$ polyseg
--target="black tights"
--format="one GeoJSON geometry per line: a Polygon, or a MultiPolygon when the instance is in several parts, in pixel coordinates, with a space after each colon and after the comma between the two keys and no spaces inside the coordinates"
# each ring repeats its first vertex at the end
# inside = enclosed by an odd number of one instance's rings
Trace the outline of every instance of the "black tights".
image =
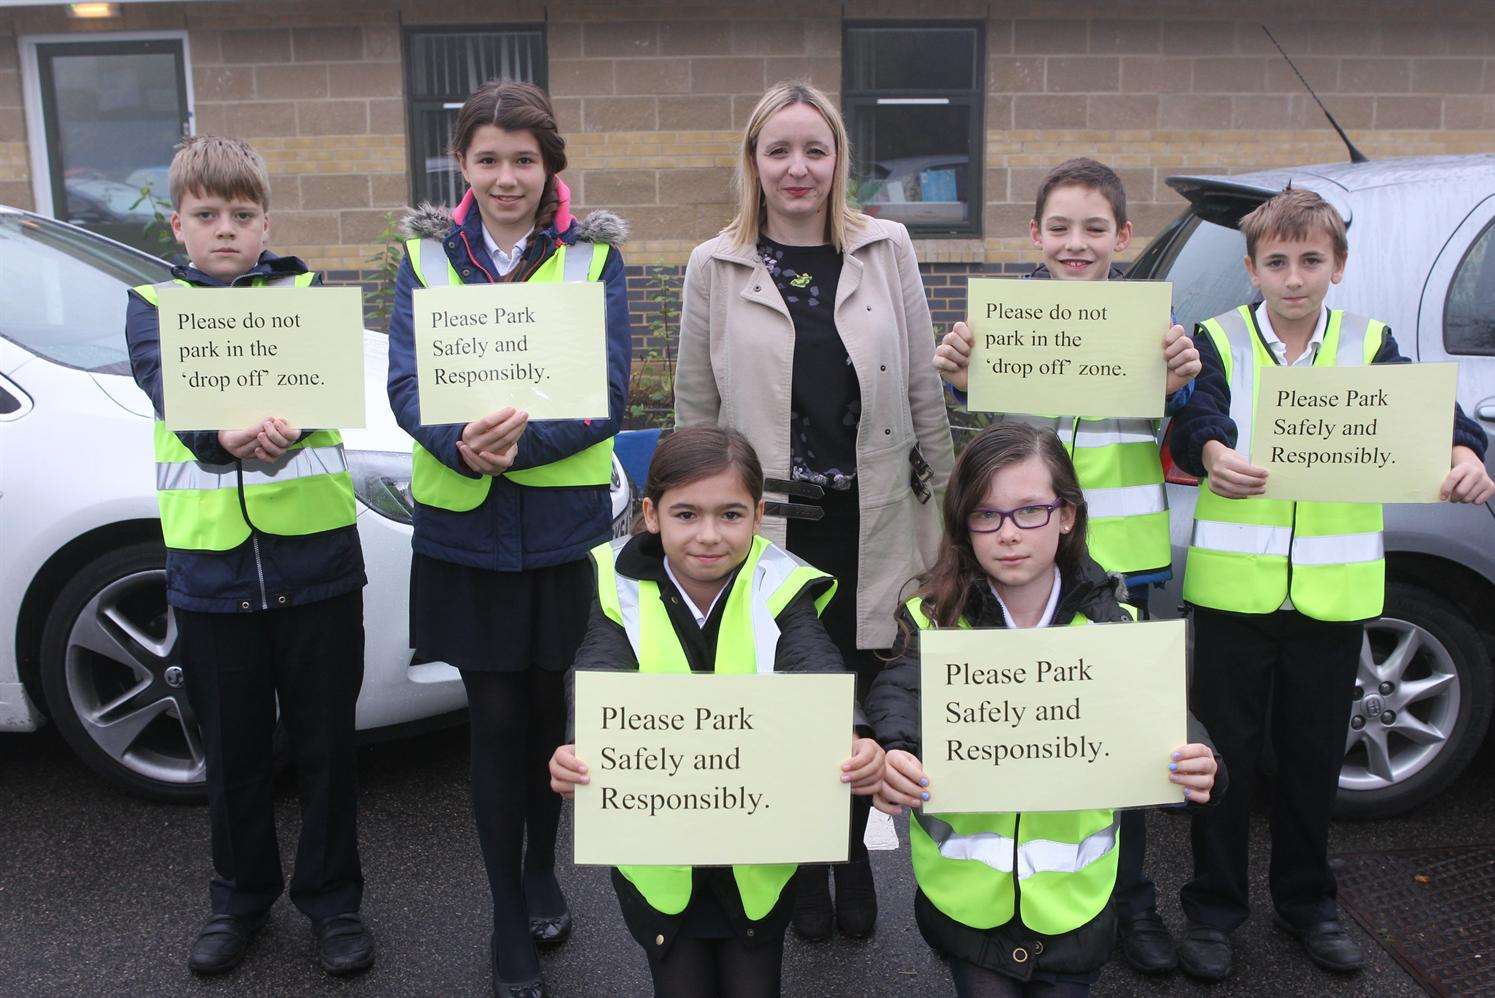
{"type": "Polygon", "coordinates": [[[562,800],[549,789],[548,760],[564,738],[566,716],[565,673],[532,669],[522,672],[460,671],[469,698],[472,796],[477,830],[491,891],[494,923],[493,950],[499,977],[507,981],[523,981],[539,975],[538,957],[529,932],[529,916],[560,915],[565,904],[554,875],[555,845],[562,800]]]}
{"type": "Polygon", "coordinates": [[[676,936],[664,961],[649,955],[649,965],[654,984],[656,998],[779,998],[781,985],[783,935],[748,949],[738,938],[718,939],[701,939],[676,936]]]}
{"type": "Polygon", "coordinates": [[[1032,980],[1025,982],[958,959],[948,959],[957,998],[1082,998],[1089,994],[1089,985],[1067,981],[1053,983],[1032,980]]]}

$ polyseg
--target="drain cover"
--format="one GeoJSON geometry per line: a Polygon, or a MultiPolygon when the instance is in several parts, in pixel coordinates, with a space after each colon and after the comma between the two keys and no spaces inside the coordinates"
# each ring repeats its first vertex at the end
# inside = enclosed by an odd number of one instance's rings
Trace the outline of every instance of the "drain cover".
{"type": "Polygon", "coordinates": [[[1343,854],[1331,861],[1338,881],[1340,906],[1431,993],[1441,996],[1495,994],[1495,843],[1447,848],[1343,854]]]}

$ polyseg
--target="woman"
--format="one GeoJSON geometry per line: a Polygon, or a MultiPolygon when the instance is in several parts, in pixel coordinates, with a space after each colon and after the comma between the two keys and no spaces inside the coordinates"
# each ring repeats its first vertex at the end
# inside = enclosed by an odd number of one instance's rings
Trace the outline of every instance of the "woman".
{"type": "MultiPolygon", "coordinates": [[[[910,239],[903,225],[864,216],[847,201],[849,154],[845,127],[833,102],[803,82],[772,86],[755,108],[744,132],[736,181],[741,196],[736,217],[722,233],[694,249],[685,276],[675,400],[678,426],[718,425],[742,431],[761,456],[767,476],[821,486],[823,518],[764,527],[769,537],[838,579],[840,594],[823,621],[865,694],[879,665],[874,650],[890,647],[901,588],[933,563],[939,536],[938,503],[928,501],[945,487],[954,454],[934,356],[933,327],[910,239]]],[[[865,797],[853,807],[851,862],[836,869],[835,921],[846,936],[867,936],[875,923],[876,901],[863,840],[868,811],[865,797]]],[[[824,939],[832,929],[832,909],[825,867],[804,867],[798,877],[795,928],[808,939],[824,939]]]]}
{"type": "Polygon", "coordinates": [[[398,423],[416,439],[411,488],[415,506],[410,608],[411,643],[424,658],[449,662],[460,670],[470,707],[472,783],[475,819],[493,900],[492,970],[494,992],[502,998],[534,998],[544,993],[535,944],[560,944],[573,923],[553,870],[560,800],[548,790],[548,757],[564,739],[566,708],[564,681],[585,628],[594,589],[586,551],[610,536],[611,447],[626,404],[631,339],[624,268],[617,246],[627,233],[616,217],[598,212],[579,222],[569,214],[569,191],[558,175],[567,161],[548,96],[530,84],[492,82],[471,94],[456,118],[452,151],[470,189],[455,212],[422,207],[407,220],[408,254],[399,273],[390,328],[389,395],[398,423]],[[422,425],[413,344],[412,297],[415,288],[458,284],[598,280],[605,286],[609,419],[528,423],[526,414],[507,408],[464,425],[422,425]]]}

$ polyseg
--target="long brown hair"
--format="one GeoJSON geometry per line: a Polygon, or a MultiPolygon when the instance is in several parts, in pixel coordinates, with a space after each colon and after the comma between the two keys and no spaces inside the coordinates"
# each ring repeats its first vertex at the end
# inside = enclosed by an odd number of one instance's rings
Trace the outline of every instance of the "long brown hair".
{"type": "MultiPolygon", "coordinates": [[[[677,430],[663,439],[654,452],[648,471],[644,494],[657,509],[666,492],[730,470],[737,471],[755,506],[763,498],[764,477],[760,461],[754,448],[744,435],[733,429],[701,426],[677,430]]],[[[646,530],[641,516],[635,526],[636,533],[646,530]]]]}
{"type": "Polygon", "coordinates": [[[479,87],[464,103],[456,119],[450,152],[454,156],[465,157],[479,128],[485,125],[494,125],[506,131],[528,131],[536,138],[547,180],[536,212],[535,229],[543,229],[554,221],[559,205],[554,176],[564,170],[567,164],[564,138],[560,135],[550,99],[542,89],[530,83],[492,80],[479,87]]]}
{"type": "Polygon", "coordinates": [[[1087,515],[1084,497],[1072,462],[1054,430],[1011,421],[988,427],[971,440],[959,457],[949,481],[942,509],[943,533],[935,565],[923,576],[916,594],[924,600],[924,612],[940,627],[955,627],[965,612],[971,587],[986,577],[971,544],[968,521],[983,499],[997,471],[1039,455],[1048,469],[1056,497],[1075,510],[1074,527],[1060,538],[1055,560],[1063,576],[1073,576],[1086,558],[1087,515]]]}

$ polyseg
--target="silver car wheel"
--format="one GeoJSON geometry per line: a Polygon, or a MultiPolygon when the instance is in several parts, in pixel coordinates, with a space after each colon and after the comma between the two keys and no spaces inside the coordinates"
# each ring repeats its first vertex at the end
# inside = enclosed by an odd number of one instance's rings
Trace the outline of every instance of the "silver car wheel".
{"type": "Polygon", "coordinates": [[[1459,713],[1461,689],[1454,661],[1447,648],[1430,631],[1411,623],[1386,617],[1366,625],[1345,746],[1346,758],[1338,780],[1342,790],[1363,791],[1382,789],[1407,780],[1428,766],[1451,740],[1459,713]]]}
{"type": "Polygon", "coordinates": [[[125,769],[147,779],[176,784],[199,783],[205,779],[205,762],[196,723],[186,696],[182,668],[171,659],[177,636],[174,614],[164,603],[165,573],[161,569],[131,573],[108,584],[86,604],[73,623],[67,639],[64,670],[69,703],[86,733],[108,757],[125,769]]]}

